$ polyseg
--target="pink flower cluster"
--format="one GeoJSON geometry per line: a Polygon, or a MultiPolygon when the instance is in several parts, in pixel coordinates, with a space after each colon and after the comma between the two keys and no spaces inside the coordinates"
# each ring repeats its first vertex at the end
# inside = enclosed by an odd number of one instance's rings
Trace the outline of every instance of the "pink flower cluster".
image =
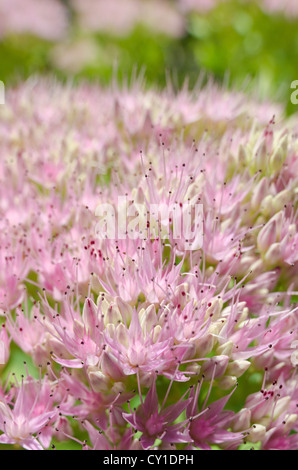
{"type": "Polygon", "coordinates": [[[171,37],[181,37],[185,32],[186,22],[184,17],[179,10],[176,3],[166,0],[110,0],[107,2],[104,0],[71,0],[71,4],[76,14],[78,23],[82,30],[91,32],[98,31],[119,36],[124,36],[130,34],[136,26],[143,25],[151,31],[168,35],[171,37]]]}
{"type": "Polygon", "coordinates": [[[297,333],[298,313],[293,300],[298,291],[297,210],[298,157],[296,124],[285,120],[279,107],[218,88],[212,83],[191,93],[186,88],[175,94],[170,88],[162,92],[146,91],[138,81],[130,89],[113,87],[108,90],[89,85],[75,87],[32,79],[18,88],[7,90],[6,105],[0,108],[0,307],[2,326],[0,333],[0,359],[3,376],[0,391],[0,443],[18,445],[26,449],[47,449],[58,442],[71,439],[81,442],[82,449],[240,449],[246,444],[264,449],[298,449],[297,333]],[[203,205],[203,242],[201,249],[187,250],[182,240],[158,237],[143,239],[139,236],[120,239],[99,238],[96,234],[98,204],[109,203],[116,207],[118,195],[125,195],[137,210],[139,205],[199,203],[203,205]],[[36,365],[37,376],[30,375],[25,364],[22,378],[14,376],[10,361],[17,346],[36,365]]]}
{"type": "Polygon", "coordinates": [[[58,40],[63,38],[67,31],[69,21],[67,11],[62,2],[58,0],[0,0],[0,39],[8,35],[25,34],[32,34],[47,40],[58,40]]]}

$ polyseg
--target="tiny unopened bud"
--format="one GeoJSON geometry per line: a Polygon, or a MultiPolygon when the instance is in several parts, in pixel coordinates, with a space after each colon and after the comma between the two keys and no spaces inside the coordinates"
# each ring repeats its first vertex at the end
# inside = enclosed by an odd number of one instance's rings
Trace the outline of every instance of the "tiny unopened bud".
{"type": "Polygon", "coordinates": [[[115,382],[112,387],[111,390],[112,393],[116,393],[114,394],[116,395],[125,391],[125,385],[121,382],[115,382]]]}
{"type": "Polygon", "coordinates": [[[284,432],[287,433],[291,431],[294,427],[295,423],[297,422],[298,418],[297,414],[289,414],[291,415],[287,416],[284,426],[284,432]]]}
{"type": "Polygon", "coordinates": [[[277,211],[281,211],[284,207],[289,201],[291,197],[291,191],[287,189],[286,189],[282,191],[281,191],[275,196],[274,197],[272,202],[273,208],[277,211]]]}
{"type": "Polygon", "coordinates": [[[290,396],[286,396],[281,398],[277,401],[277,402],[274,408],[274,413],[273,415],[274,419],[275,419],[287,411],[289,407],[291,401],[291,397],[290,396]]]}
{"type": "Polygon", "coordinates": [[[246,430],[250,427],[251,417],[251,411],[246,408],[242,408],[235,416],[232,425],[232,430],[236,432],[246,430]]]}
{"type": "Polygon", "coordinates": [[[145,332],[149,333],[152,329],[156,322],[156,312],[155,305],[151,303],[146,309],[142,309],[139,314],[140,318],[140,323],[143,330],[145,334],[145,332]]]}
{"type": "Polygon", "coordinates": [[[252,209],[259,209],[260,206],[265,197],[267,196],[268,192],[268,180],[265,176],[264,178],[262,178],[254,189],[252,195],[251,199],[251,203],[252,209]]]}
{"type": "Polygon", "coordinates": [[[229,357],[225,355],[220,355],[218,356],[214,356],[203,363],[201,370],[207,380],[210,380],[214,375],[214,379],[220,377],[224,374],[227,367],[229,361],[229,357]]]}
{"type": "Polygon", "coordinates": [[[280,243],[275,243],[271,245],[271,246],[268,250],[265,256],[265,260],[267,264],[271,266],[275,265],[281,261],[282,259],[282,248],[280,243]]]}
{"type": "Polygon", "coordinates": [[[249,368],[251,364],[249,361],[245,360],[236,360],[234,361],[228,365],[227,370],[227,374],[230,374],[235,376],[238,378],[249,368]]]}
{"type": "Polygon", "coordinates": [[[212,301],[210,306],[207,308],[206,313],[206,317],[209,318],[211,314],[213,318],[213,320],[215,320],[219,317],[223,306],[223,302],[222,299],[219,299],[217,298],[212,301]]]}
{"type": "Polygon", "coordinates": [[[234,387],[237,383],[237,377],[235,376],[224,376],[219,380],[218,385],[222,390],[228,390],[234,387]]]}
{"type": "Polygon", "coordinates": [[[92,371],[88,372],[88,375],[92,389],[96,392],[107,392],[109,389],[110,383],[110,379],[100,371],[92,371]]]}
{"type": "Polygon", "coordinates": [[[214,343],[214,336],[211,334],[207,334],[203,336],[205,337],[198,339],[200,340],[195,341],[196,347],[196,351],[199,356],[203,357],[210,353],[212,350],[214,343]]]}
{"type": "Polygon", "coordinates": [[[106,352],[104,352],[102,358],[101,366],[102,368],[102,372],[110,377],[116,381],[120,381],[123,377],[123,373],[121,368],[118,364],[116,360],[116,359],[106,352]]]}
{"type": "MultiPolygon", "coordinates": [[[[273,196],[270,194],[268,194],[264,199],[261,204],[260,207],[260,212],[266,217],[272,215],[273,211],[273,196]]],[[[259,220],[258,223],[260,222],[259,220]]]]}
{"type": "Polygon", "coordinates": [[[286,134],[281,141],[279,145],[273,153],[270,158],[270,167],[271,171],[276,172],[280,171],[285,160],[287,155],[288,142],[288,138],[286,134]]]}
{"type": "Polygon", "coordinates": [[[197,375],[199,374],[201,370],[201,366],[199,364],[193,363],[195,364],[191,364],[187,366],[186,370],[189,372],[193,372],[197,375]]]}
{"type": "Polygon", "coordinates": [[[218,347],[217,349],[217,353],[221,355],[227,355],[229,356],[232,352],[235,345],[234,344],[232,341],[228,341],[218,347]]]}
{"type": "Polygon", "coordinates": [[[276,224],[275,220],[270,220],[261,230],[258,235],[257,240],[257,246],[261,253],[266,253],[272,244],[276,242],[276,224]]]}
{"type": "Polygon", "coordinates": [[[255,443],[263,440],[265,436],[266,432],[266,427],[260,424],[254,424],[249,432],[249,434],[247,438],[250,442],[255,443]]]}

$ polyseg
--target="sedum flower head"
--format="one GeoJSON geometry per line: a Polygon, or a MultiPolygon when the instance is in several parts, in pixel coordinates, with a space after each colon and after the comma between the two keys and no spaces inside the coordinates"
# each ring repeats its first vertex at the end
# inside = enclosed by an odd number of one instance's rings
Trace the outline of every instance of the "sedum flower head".
{"type": "Polygon", "coordinates": [[[7,104],[0,108],[0,225],[0,307],[2,326],[0,338],[2,381],[0,409],[0,442],[32,449],[45,449],[71,438],[85,449],[241,449],[245,443],[264,449],[295,449],[297,424],[297,288],[297,186],[298,150],[293,121],[286,121],[279,106],[225,90],[212,83],[191,93],[185,88],[179,92],[147,90],[137,81],[130,87],[103,89],[94,85],[71,86],[33,79],[16,88],[7,90],[7,104]],[[38,381],[29,375],[10,386],[11,361],[16,347],[31,358],[40,375],[38,381]],[[181,215],[191,222],[188,230],[177,231],[181,215]],[[158,217],[150,217],[152,207],[161,209],[158,217]]]}

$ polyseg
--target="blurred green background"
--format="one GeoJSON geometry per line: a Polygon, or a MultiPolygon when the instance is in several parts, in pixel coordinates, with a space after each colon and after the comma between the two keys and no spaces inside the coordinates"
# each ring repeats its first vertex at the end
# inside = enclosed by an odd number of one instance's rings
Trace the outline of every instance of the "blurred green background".
{"type": "MultiPolygon", "coordinates": [[[[108,84],[114,76],[122,80],[144,70],[147,85],[165,86],[169,77],[177,88],[188,78],[191,88],[204,71],[206,78],[210,73],[217,81],[226,83],[232,87],[249,88],[256,87],[261,97],[284,103],[288,115],[298,111],[298,105],[291,104],[291,83],[298,78],[298,0],[292,0],[293,9],[286,13],[282,8],[271,11],[261,5],[262,0],[220,0],[211,8],[205,8],[212,0],[173,1],[164,0],[0,0],[0,78],[7,86],[34,74],[53,74],[62,80],[96,80],[103,84],[108,84]]],[[[280,5],[289,5],[289,0],[279,0],[280,5]]],[[[275,5],[279,2],[271,1],[275,5]]]]}

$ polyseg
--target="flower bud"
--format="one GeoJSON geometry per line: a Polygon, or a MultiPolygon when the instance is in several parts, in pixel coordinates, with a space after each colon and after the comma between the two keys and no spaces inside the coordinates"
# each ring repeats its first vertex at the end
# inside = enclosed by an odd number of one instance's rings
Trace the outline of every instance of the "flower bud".
{"type": "Polygon", "coordinates": [[[210,353],[212,350],[214,343],[214,336],[211,334],[207,334],[195,341],[197,354],[202,357],[203,357],[210,353]]]}
{"type": "Polygon", "coordinates": [[[229,357],[225,355],[220,355],[218,356],[214,356],[203,363],[201,369],[202,374],[205,376],[206,380],[210,380],[214,373],[214,378],[216,378],[220,377],[224,374],[227,367],[229,361],[229,357]]]}
{"type": "Polygon", "coordinates": [[[287,416],[285,426],[284,424],[284,429],[285,433],[287,433],[291,431],[294,427],[295,423],[296,423],[298,418],[297,414],[291,414],[287,416]]]}
{"type": "Polygon", "coordinates": [[[276,224],[275,220],[270,219],[270,220],[261,230],[258,235],[257,240],[257,245],[260,252],[264,254],[269,249],[272,244],[276,242],[276,235],[277,237],[276,228],[276,224]]]}
{"type": "Polygon", "coordinates": [[[144,332],[145,334],[145,332],[149,333],[152,329],[156,323],[156,312],[155,305],[151,303],[146,309],[142,309],[139,314],[140,318],[140,324],[144,332]]]}
{"type": "Polygon", "coordinates": [[[262,178],[254,189],[252,194],[251,201],[251,206],[253,210],[259,209],[260,206],[262,202],[268,193],[268,180],[266,177],[262,178]]]}
{"type": "Polygon", "coordinates": [[[273,266],[281,262],[282,258],[282,253],[281,244],[279,243],[275,243],[271,245],[267,252],[265,256],[265,260],[268,265],[273,266]]]}
{"type": "Polygon", "coordinates": [[[224,376],[219,380],[218,385],[222,390],[228,390],[234,387],[237,383],[237,377],[235,376],[224,376]]]}
{"type": "Polygon", "coordinates": [[[268,156],[267,144],[266,139],[263,139],[260,143],[256,151],[255,156],[254,164],[256,165],[256,169],[262,169],[262,170],[266,169],[267,163],[267,154],[268,156]]]}
{"type": "Polygon", "coordinates": [[[208,307],[206,311],[206,318],[209,318],[211,314],[214,322],[220,315],[222,309],[223,303],[222,299],[215,298],[211,303],[211,306],[208,307]]]}
{"type": "Polygon", "coordinates": [[[109,390],[110,386],[110,380],[106,375],[99,371],[91,371],[87,373],[89,374],[88,375],[92,389],[96,392],[106,392],[109,390]]]}
{"type": "Polygon", "coordinates": [[[217,350],[218,354],[222,354],[230,356],[232,352],[235,345],[234,344],[232,341],[228,341],[218,347],[217,350]]]}
{"type": "Polygon", "coordinates": [[[196,363],[192,363],[194,364],[189,364],[186,369],[189,372],[191,372],[195,374],[195,375],[199,375],[199,374],[201,370],[201,365],[200,365],[196,363]]]}
{"type": "Polygon", "coordinates": [[[277,211],[281,211],[284,207],[289,201],[291,196],[291,191],[287,189],[283,189],[285,190],[279,192],[276,196],[274,196],[272,203],[273,204],[273,208],[277,211]]]}
{"type": "Polygon", "coordinates": [[[288,136],[286,135],[282,138],[280,143],[271,156],[269,166],[271,171],[275,173],[276,172],[280,171],[287,155],[288,143],[288,136]]]}
{"type": "Polygon", "coordinates": [[[3,365],[7,363],[9,358],[10,352],[10,340],[7,333],[6,329],[4,325],[3,324],[0,333],[0,365],[3,365]]]}
{"type": "Polygon", "coordinates": [[[107,375],[116,381],[120,381],[123,377],[123,373],[115,358],[108,353],[104,351],[102,358],[101,365],[103,373],[107,375]]]}
{"type": "Polygon", "coordinates": [[[239,146],[238,154],[236,158],[236,164],[239,165],[245,165],[248,163],[249,159],[248,152],[245,147],[241,144],[239,146]]]}
{"type": "Polygon", "coordinates": [[[247,408],[243,408],[236,414],[233,420],[232,425],[232,430],[236,432],[241,431],[247,430],[250,426],[251,418],[251,411],[247,408]]]}
{"type": "Polygon", "coordinates": [[[123,301],[120,297],[116,297],[116,304],[122,316],[124,322],[128,324],[130,323],[132,315],[132,308],[128,302],[123,301]]]}
{"type": "Polygon", "coordinates": [[[287,411],[291,402],[291,398],[290,396],[286,396],[281,398],[275,404],[273,418],[275,419],[287,411]]]}
{"type": "Polygon", "coordinates": [[[228,364],[227,370],[227,374],[233,375],[237,377],[238,378],[244,373],[245,373],[248,368],[249,368],[251,364],[249,361],[245,360],[236,360],[228,364]]]}
{"type": "Polygon", "coordinates": [[[104,314],[104,323],[105,325],[110,324],[116,324],[122,321],[122,317],[118,309],[115,305],[111,304],[109,305],[108,305],[104,314]]]}
{"type": "Polygon", "coordinates": [[[258,424],[254,424],[249,432],[247,438],[250,442],[255,443],[263,440],[265,436],[266,432],[266,427],[262,425],[258,424]]]}

